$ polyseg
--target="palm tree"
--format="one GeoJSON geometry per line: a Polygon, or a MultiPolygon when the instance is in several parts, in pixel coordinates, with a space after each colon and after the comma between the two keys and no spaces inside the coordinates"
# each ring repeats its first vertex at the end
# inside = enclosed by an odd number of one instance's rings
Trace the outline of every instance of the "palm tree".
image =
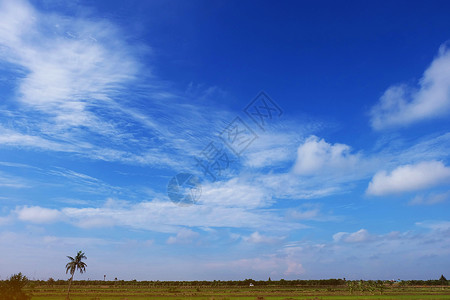
{"type": "Polygon", "coordinates": [[[66,299],[70,299],[69,297],[70,289],[74,274],[78,268],[81,274],[87,270],[85,270],[87,266],[82,260],[87,258],[83,252],[79,250],[75,258],[68,256],[66,257],[70,259],[70,262],[66,264],[66,275],[70,270],[71,277],[69,281],[69,285],[66,299]]]}

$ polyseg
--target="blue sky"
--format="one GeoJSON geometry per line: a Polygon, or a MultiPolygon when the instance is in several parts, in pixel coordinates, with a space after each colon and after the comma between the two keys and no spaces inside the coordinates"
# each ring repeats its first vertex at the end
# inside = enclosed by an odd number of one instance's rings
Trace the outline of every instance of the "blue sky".
{"type": "Polygon", "coordinates": [[[32,279],[64,278],[65,257],[81,249],[87,254],[88,272],[77,279],[108,279],[171,280],[307,279],[329,278],[370,279],[435,279],[449,270],[450,238],[450,129],[450,3],[443,1],[414,2],[310,1],[78,1],[68,4],[61,1],[0,1],[0,5],[0,278],[22,271],[32,279]],[[178,173],[190,173],[200,180],[201,194],[193,205],[175,205],[166,194],[169,181],[178,173]],[[206,174],[198,162],[216,172],[206,174]]]}

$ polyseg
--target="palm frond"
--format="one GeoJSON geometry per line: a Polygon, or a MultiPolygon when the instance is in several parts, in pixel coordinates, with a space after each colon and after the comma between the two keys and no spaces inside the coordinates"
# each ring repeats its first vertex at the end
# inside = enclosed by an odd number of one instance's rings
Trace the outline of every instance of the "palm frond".
{"type": "Polygon", "coordinates": [[[70,256],[67,256],[70,260],[71,261],[66,264],[66,275],[70,270],[70,274],[73,275],[77,269],[81,272],[79,273],[84,273],[86,270],[87,265],[82,260],[87,258],[83,252],[82,251],[78,251],[77,255],[74,258],[70,256]]]}

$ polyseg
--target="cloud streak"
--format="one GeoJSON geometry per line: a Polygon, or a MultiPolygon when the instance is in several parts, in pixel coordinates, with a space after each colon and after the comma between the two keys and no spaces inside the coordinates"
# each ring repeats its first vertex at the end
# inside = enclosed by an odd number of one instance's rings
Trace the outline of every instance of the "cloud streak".
{"type": "Polygon", "coordinates": [[[14,213],[20,221],[35,223],[67,222],[81,228],[93,228],[112,227],[116,226],[129,228],[142,229],[158,232],[170,233],[178,232],[181,227],[201,228],[263,228],[267,231],[280,232],[303,228],[304,226],[295,222],[290,223],[285,221],[276,210],[260,209],[248,209],[237,206],[220,207],[213,204],[205,205],[196,205],[188,207],[179,207],[170,202],[156,200],[149,202],[132,203],[124,201],[115,201],[109,200],[103,206],[79,208],[69,207],[58,209],[53,209],[37,206],[30,207],[26,206],[16,208],[14,213]]]}
{"type": "Polygon", "coordinates": [[[418,195],[413,198],[409,203],[409,205],[433,205],[446,202],[450,199],[450,191],[446,191],[448,192],[440,193],[432,193],[428,195],[418,195]]]}

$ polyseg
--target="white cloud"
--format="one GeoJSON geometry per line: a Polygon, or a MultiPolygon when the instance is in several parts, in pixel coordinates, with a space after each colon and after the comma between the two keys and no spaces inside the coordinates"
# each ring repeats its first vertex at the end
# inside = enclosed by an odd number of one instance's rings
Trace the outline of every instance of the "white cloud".
{"type": "Polygon", "coordinates": [[[193,241],[199,237],[199,233],[198,233],[186,228],[182,228],[176,235],[177,236],[172,236],[167,239],[167,244],[189,244],[193,243],[193,241]]]}
{"type": "Polygon", "coordinates": [[[198,202],[211,206],[240,207],[250,208],[254,208],[267,206],[273,202],[270,194],[265,188],[250,182],[247,182],[238,178],[234,178],[227,181],[218,181],[213,183],[202,185],[202,195],[198,202]]]}
{"type": "Polygon", "coordinates": [[[445,258],[450,254],[448,246],[450,241],[449,229],[450,222],[446,221],[417,222],[421,227],[418,231],[413,228],[403,232],[393,231],[382,234],[373,234],[364,229],[353,232],[338,232],[333,237],[333,241],[318,244],[312,241],[300,241],[296,243],[291,243],[285,247],[285,251],[302,263],[307,272],[308,277],[340,277],[342,273],[348,279],[399,278],[420,278],[425,279],[434,277],[436,269],[443,270],[448,269],[449,264],[445,258]],[[411,264],[412,261],[422,261],[424,265],[411,264]],[[434,266],[430,270],[429,266],[434,266]],[[362,265],[366,267],[361,269],[362,265]]]}
{"type": "MultiPolygon", "coordinates": [[[[197,99],[191,99],[170,90],[170,85],[151,75],[152,66],[147,66],[144,57],[151,54],[149,47],[135,42],[129,43],[126,32],[111,22],[101,18],[90,18],[89,9],[76,5],[78,14],[69,16],[58,13],[38,10],[26,1],[5,0],[0,2],[0,62],[8,64],[15,76],[15,93],[7,99],[5,108],[0,109],[0,117],[5,116],[4,128],[0,127],[0,146],[33,148],[41,150],[69,152],[96,160],[110,161],[136,165],[151,165],[166,168],[180,169],[191,163],[192,157],[200,152],[206,138],[215,134],[229,117],[229,111],[219,111],[205,101],[198,103],[197,99]]],[[[205,97],[218,97],[213,89],[208,89],[205,97]]]]}
{"type": "Polygon", "coordinates": [[[314,209],[296,210],[290,210],[289,212],[289,216],[295,219],[300,220],[308,220],[317,218],[319,216],[320,210],[317,208],[312,208],[314,209]]]}
{"type": "Polygon", "coordinates": [[[0,187],[5,188],[28,188],[30,187],[30,183],[26,179],[17,177],[12,175],[11,174],[0,171],[0,187]]]}
{"type": "Polygon", "coordinates": [[[180,227],[201,228],[227,227],[232,228],[264,228],[268,231],[277,232],[285,232],[290,230],[303,228],[303,225],[293,222],[284,221],[276,210],[262,209],[249,209],[242,207],[227,207],[212,205],[194,205],[186,207],[180,207],[167,200],[163,201],[156,200],[136,203],[108,199],[103,206],[79,208],[67,207],[56,210],[36,206],[29,208],[17,209],[20,220],[28,222],[48,222],[60,220],[82,228],[110,227],[115,226],[148,230],[158,232],[171,233],[178,232],[180,227]]]}
{"type": "Polygon", "coordinates": [[[442,203],[449,200],[450,198],[450,191],[446,191],[448,192],[440,193],[434,193],[427,195],[418,195],[412,199],[409,203],[411,205],[432,205],[440,203],[442,203]]]}
{"type": "Polygon", "coordinates": [[[423,221],[421,222],[417,222],[416,225],[421,227],[428,228],[434,231],[443,232],[448,232],[446,231],[450,230],[450,221],[423,221]]]}
{"type": "MultiPolygon", "coordinates": [[[[386,149],[392,156],[393,160],[397,161],[404,161],[408,162],[413,161],[422,161],[441,160],[445,160],[448,156],[448,150],[450,147],[450,131],[438,136],[428,137],[426,139],[422,140],[406,149],[403,149],[400,151],[393,149],[386,149]]],[[[399,147],[396,144],[395,147],[399,147]]]]}
{"type": "Polygon", "coordinates": [[[5,128],[0,125],[0,145],[15,146],[30,147],[54,151],[64,151],[69,152],[73,151],[73,147],[70,145],[66,145],[48,140],[44,138],[38,136],[23,134],[19,132],[9,129],[5,128]]]}
{"type": "Polygon", "coordinates": [[[301,263],[291,259],[289,259],[285,262],[287,263],[287,268],[284,274],[289,276],[290,275],[301,275],[305,273],[306,271],[301,263]]]}
{"type": "Polygon", "coordinates": [[[337,143],[333,145],[315,136],[309,136],[303,144],[298,147],[297,154],[297,159],[293,169],[296,174],[305,175],[309,175],[324,171],[335,170],[344,170],[355,167],[359,159],[359,154],[351,154],[351,148],[347,145],[337,143]]]}
{"type": "Polygon", "coordinates": [[[262,149],[255,150],[251,149],[245,153],[245,159],[244,163],[250,167],[258,168],[270,166],[279,165],[284,162],[290,159],[290,149],[284,146],[279,146],[277,147],[273,146],[269,146],[269,147],[262,149]]]}
{"type": "Polygon", "coordinates": [[[11,216],[1,217],[0,215],[0,225],[5,225],[10,223],[14,220],[13,219],[11,216]]]}
{"type": "Polygon", "coordinates": [[[380,99],[379,103],[372,108],[371,115],[371,123],[372,127],[378,130],[390,127],[408,125],[412,123],[427,119],[444,116],[449,114],[450,104],[450,51],[446,45],[442,45],[438,55],[424,73],[420,81],[417,89],[407,85],[396,85],[389,88],[380,99]]]}
{"type": "Polygon", "coordinates": [[[62,215],[60,211],[55,209],[50,209],[37,206],[23,206],[25,207],[18,208],[14,211],[17,215],[19,220],[24,221],[35,223],[49,223],[57,221],[61,219],[62,215]]]}
{"type": "Polygon", "coordinates": [[[243,154],[243,164],[251,168],[262,168],[271,166],[278,167],[285,165],[283,164],[291,163],[292,159],[295,155],[298,145],[304,135],[309,134],[314,128],[315,124],[293,124],[285,122],[277,121],[277,126],[274,128],[269,128],[265,133],[258,133],[258,137],[246,150],[243,154]],[[293,127],[297,128],[295,132],[288,130],[293,127]]]}
{"type": "Polygon", "coordinates": [[[342,241],[348,243],[357,243],[366,242],[372,239],[372,237],[366,229],[360,229],[359,231],[352,233],[344,232],[340,232],[333,235],[333,241],[338,242],[342,241]]]}
{"type": "MultiPolygon", "coordinates": [[[[438,136],[430,136],[414,141],[406,141],[397,139],[386,141],[371,153],[365,154],[361,151],[350,152],[345,155],[335,155],[335,160],[331,154],[333,147],[340,144],[331,144],[319,137],[312,137],[300,145],[301,152],[306,154],[302,156],[304,161],[294,166],[290,173],[272,172],[254,177],[254,184],[269,191],[274,198],[305,199],[320,198],[330,195],[342,194],[352,190],[359,181],[364,180],[370,181],[374,174],[383,166],[387,170],[394,170],[397,166],[420,161],[446,160],[448,156],[447,150],[450,146],[450,133],[445,133],[438,136]],[[296,167],[300,166],[300,174],[294,172],[296,167]],[[306,150],[302,147],[306,145],[306,150]]],[[[345,144],[343,148],[350,149],[345,144]]]]}
{"type": "Polygon", "coordinates": [[[245,237],[243,237],[243,240],[249,243],[258,244],[274,244],[278,243],[285,238],[281,237],[274,237],[263,235],[256,231],[249,236],[245,237]]]}
{"type": "Polygon", "coordinates": [[[378,235],[371,235],[370,242],[349,243],[344,241],[338,242],[333,241],[318,243],[303,238],[297,242],[289,242],[281,248],[259,247],[261,252],[225,251],[222,253],[214,253],[215,246],[190,249],[199,255],[192,255],[192,251],[174,251],[170,251],[173,247],[159,244],[157,239],[150,252],[146,242],[117,237],[113,239],[98,239],[97,234],[87,230],[83,237],[72,237],[13,232],[0,232],[0,253],[3,259],[2,277],[13,273],[19,268],[26,274],[35,274],[36,278],[47,280],[50,276],[56,279],[67,279],[66,273],[58,267],[65,264],[66,255],[70,255],[75,247],[81,246],[91,262],[95,262],[96,267],[89,270],[87,278],[102,278],[105,273],[111,278],[147,280],[151,279],[170,280],[209,280],[218,279],[222,280],[252,278],[258,280],[266,280],[269,276],[273,279],[298,279],[300,274],[309,278],[326,278],[371,279],[408,278],[427,279],[436,277],[436,269],[446,271],[450,265],[448,260],[450,237],[449,233],[450,221],[416,222],[419,227],[417,231],[412,228],[402,232],[390,232],[378,235]],[[121,263],[110,268],[110,261],[115,258],[121,263]],[[45,263],[49,261],[56,261],[57,268],[45,263]],[[410,262],[421,261],[419,265],[410,262]],[[130,264],[134,266],[130,272],[130,264]],[[163,255],[166,259],[160,260],[163,255]]]}
{"type": "MultiPolygon", "coordinates": [[[[129,105],[131,101],[123,96],[132,85],[139,85],[138,73],[142,67],[139,57],[149,52],[144,46],[127,44],[126,34],[113,24],[100,18],[89,19],[87,13],[82,17],[66,16],[55,13],[44,13],[36,9],[26,1],[5,0],[0,2],[0,61],[11,64],[11,69],[20,73],[17,77],[17,90],[7,103],[15,103],[9,110],[1,110],[0,114],[7,116],[8,129],[0,126],[0,145],[16,147],[27,147],[52,151],[60,151],[78,153],[97,160],[116,161],[134,164],[174,166],[181,165],[169,157],[166,151],[148,145],[146,137],[137,138],[139,130],[130,131],[130,123],[151,127],[152,133],[162,130],[167,136],[168,132],[165,127],[152,121],[149,117],[134,111],[129,105]],[[123,146],[134,144],[133,151],[123,146]]],[[[151,94],[158,84],[156,79],[146,85],[146,93],[151,94]]],[[[148,71],[140,73],[139,78],[150,78],[148,71]]]]}
{"type": "Polygon", "coordinates": [[[436,161],[429,161],[427,162],[423,162],[413,165],[406,165],[398,167],[388,174],[386,171],[381,171],[375,174],[368,186],[367,193],[373,195],[383,195],[421,190],[433,187],[441,184],[450,183],[450,168],[445,166],[442,162],[436,161]]]}
{"type": "Polygon", "coordinates": [[[102,126],[98,118],[88,110],[88,106],[96,105],[110,100],[112,95],[121,89],[122,85],[134,77],[137,70],[137,64],[127,52],[127,48],[122,44],[120,39],[111,39],[111,37],[120,35],[116,28],[107,22],[98,20],[94,22],[84,19],[77,19],[48,14],[43,16],[25,1],[2,1],[0,12],[0,44],[3,45],[2,58],[21,67],[26,71],[26,75],[21,81],[19,87],[20,101],[28,107],[45,113],[54,117],[53,121],[59,126],[102,126]]]}
{"type": "Polygon", "coordinates": [[[338,221],[343,217],[336,215],[332,211],[322,211],[322,205],[318,203],[312,203],[305,203],[295,208],[290,208],[286,210],[286,216],[288,219],[299,220],[304,220],[320,222],[338,221]]]}

